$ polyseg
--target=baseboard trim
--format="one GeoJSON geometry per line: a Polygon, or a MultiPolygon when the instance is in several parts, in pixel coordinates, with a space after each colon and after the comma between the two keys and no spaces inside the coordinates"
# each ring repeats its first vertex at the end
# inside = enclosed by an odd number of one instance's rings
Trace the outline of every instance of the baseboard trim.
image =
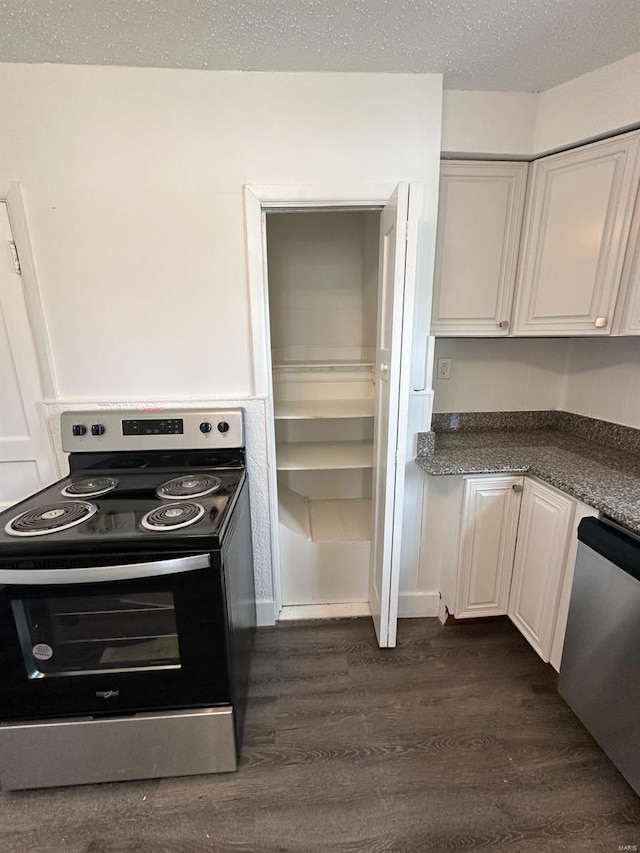
{"type": "Polygon", "coordinates": [[[372,616],[368,602],[360,602],[350,603],[286,606],[282,608],[278,616],[278,621],[317,620],[324,619],[347,618],[372,616]]]}
{"type": "Polygon", "coordinates": [[[256,609],[257,623],[258,627],[275,626],[275,605],[273,600],[262,600],[256,602],[256,609]]]}
{"type": "Polygon", "coordinates": [[[421,592],[419,593],[400,594],[398,605],[398,618],[417,618],[438,616],[440,601],[440,595],[436,592],[421,592]]]}

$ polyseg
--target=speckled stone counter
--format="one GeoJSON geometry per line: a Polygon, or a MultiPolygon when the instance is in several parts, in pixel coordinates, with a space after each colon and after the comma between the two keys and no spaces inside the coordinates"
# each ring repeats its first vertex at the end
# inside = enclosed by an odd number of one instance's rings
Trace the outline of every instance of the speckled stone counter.
{"type": "Polygon", "coordinates": [[[619,521],[640,533],[640,455],[610,443],[606,445],[560,429],[523,429],[510,426],[506,429],[464,430],[447,432],[423,433],[419,435],[417,464],[429,475],[449,475],[503,473],[524,473],[533,475],[619,521]]]}

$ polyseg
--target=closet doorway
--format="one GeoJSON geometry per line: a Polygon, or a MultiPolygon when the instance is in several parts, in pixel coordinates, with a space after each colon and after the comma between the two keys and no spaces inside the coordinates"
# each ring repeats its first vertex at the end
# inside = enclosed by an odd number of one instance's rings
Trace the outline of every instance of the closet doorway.
{"type": "Polygon", "coordinates": [[[395,646],[414,291],[416,263],[417,223],[422,211],[422,187],[400,183],[387,201],[366,196],[358,200],[304,199],[293,189],[247,187],[246,201],[252,295],[255,378],[258,394],[262,381],[267,399],[272,557],[277,609],[304,607],[306,612],[325,616],[360,608],[371,612],[380,646],[395,646]]]}

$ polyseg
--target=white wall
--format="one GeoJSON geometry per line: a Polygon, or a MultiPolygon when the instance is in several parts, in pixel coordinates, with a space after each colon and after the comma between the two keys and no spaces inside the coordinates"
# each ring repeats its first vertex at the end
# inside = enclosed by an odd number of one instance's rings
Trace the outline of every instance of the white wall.
{"type": "Polygon", "coordinates": [[[540,93],[538,105],[532,149],[534,153],[539,154],[605,134],[626,129],[640,121],[640,53],[636,53],[622,60],[540,93]]]}
{"type": "Polygon", "coordinates": [[[443,97],[443,122],[442,151],[451,154],[482,155],[529,158],[560,148],[625,129],[640,122],[640,52],[620,61],[538,94],[498,92],[446,90],[443,97]]]}
{"type": "Polygon", "coordinates": [[[640,428],[640,337],[619,338],[576,339],[572,341],[567,368],[566,384],[563,390],[560,407],[565,410],[630,426],[640,428]]]}
{"type": "Polygon", "coordinates": [[[251,395],[250,335],[242,188],[245,183],[392,183],[404,180],[432,180],[440,132],[441,80],[439,75],[236,73],[49,65],[0,65],[1,179],[22,182],[61,398],[71,400],[239,397],[251,395]]]}
{"type": "Polygon", "coordinates": [[[442,151],[449,155],[490,155],[496,157],[531,157],[539,97],[535,93],[445,90],[443,94],[442,139],[442,151]]]}
{"type": "Polygon", "coordinates": [[[558,409],[640,428],[640,337],[614,337],[610,338],[540,339],[441,339],[436,340],[435,357],[452,357],[451,380],[438,380],[434,373],[434,412],[511,411],[545,409],[558,409]]]}
{"type": "Polygon", "coordinates": [[[443,338],[436,341],[434,379],[434,412],[511,411],[561,408],[564,386],[564,379],[571,341],[564,339],[467,339],[443,338]],[[437,379],[435,375],[438,357],[452,358],[451,378],[446,380],[437,379]]]}

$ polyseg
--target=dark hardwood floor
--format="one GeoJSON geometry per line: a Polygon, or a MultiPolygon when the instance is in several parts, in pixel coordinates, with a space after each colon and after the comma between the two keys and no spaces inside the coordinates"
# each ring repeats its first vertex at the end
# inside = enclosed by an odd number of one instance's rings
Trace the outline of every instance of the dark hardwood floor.
{"type": "Polygon", "coordinates": [[[253,692],[240,772],[228,775],[181,778],[0,794],[0,852],[5,853],[200,853],[206,851],[289,851],[293,853],[372,853],[486,850],[598,853],[640,849],[640,801],[557,694],[554,677],[509,622],[443,628],[436,619],[401,620],[397,649],[379,650],[369,619],[283,625],[258,632],[253,692]]]}

